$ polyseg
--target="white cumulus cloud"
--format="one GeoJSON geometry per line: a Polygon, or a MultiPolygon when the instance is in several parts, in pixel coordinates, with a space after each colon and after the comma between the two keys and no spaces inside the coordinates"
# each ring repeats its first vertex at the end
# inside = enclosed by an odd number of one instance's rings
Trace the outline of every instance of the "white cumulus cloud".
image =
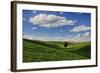
{"type": "Polygon", "coordinates": [[[79,42],[85,41],[83,42],[87,41],[90,41],[91,40],[90,35],[91,37],[90,33],[91,34],[90,32],[86,32],[84,33],[79,33],[75,35],[72,39],[74,41],[79,41],[77,42],[81,41],[79,42]]]}
{"type": "Polygon", "coordinates": [[[33,36],[32,35],[24,34],[23,37],[25,39],[31,39],[29,40],[33,39],[33,36]]]}
{"type": "Polygon", "coordinates": [[[90,37],[91,35],[90,34],[92,33],[88,32],[84,32],[86,33],[79,33],[75,36],[78,37],[90,37]]]}
{"type": "Polygon", "coordinates": [[[71,32],[76,32],[87,31],[91,29],[90,26],[89,26],[79,25],[81,26],[77,26],[72,29],[71,28],[71,32]]]}
{"type": "Polygon", "coordinates": [[[87,32],[83,35],[87,37],[88,36],[90,36],[90,32],[87,32]]]}
{"type": "Polygon", "coordinates": [[[49,37],[47,36],[42,37],[40,36],[36,36],[28,34],[24,34],[23,37],[24,39],[35,40],[48,41],[63,41],[76,42],[86,42],[91,41],[90,34],[90,32],[87,32],[83,34],[79,33],[74,36],[71,35],[63,36],[64,37],[60,36],[49,37]]]}
{"type": "Polygon", "coordinates": [[[64,17],[55,15],[53,14],[38,14],[38,15],[31,17],[30,16],[29,22],[33,24],[34,25],[38,25],[42,27],[48,27],[46,28],[55,27],[67,25],[75,25],[73,24],[77,21],[75,20],[69,20],[64,17]]]}

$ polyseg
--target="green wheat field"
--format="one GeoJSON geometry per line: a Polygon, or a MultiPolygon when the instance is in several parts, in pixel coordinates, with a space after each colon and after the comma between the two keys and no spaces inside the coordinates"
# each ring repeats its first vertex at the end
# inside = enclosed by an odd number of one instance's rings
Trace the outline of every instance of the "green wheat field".
{"type": "Polygon", "coordinates": [[[68,46],[66,47],[64,47],[64,42],[47,41],[43,42],[44,41],[39,41],[31,40],[23,39],[23,62],[35,62],[50,61],[55,61],[70,60],[81,60],[90,59],[91,57],[91,43],[89,42],[77,42],[79,43],[72,42],[68,42],[68,46]]]}

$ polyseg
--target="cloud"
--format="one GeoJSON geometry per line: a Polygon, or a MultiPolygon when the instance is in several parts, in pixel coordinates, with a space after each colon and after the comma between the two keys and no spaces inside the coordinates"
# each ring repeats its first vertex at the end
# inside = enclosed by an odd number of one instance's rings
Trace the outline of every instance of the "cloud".
{"type": "Polygon", "coordinates": [[[51,37],[47,36],[42,37],[40,36],[36,36],[28,34],[23,35],[23,38],[26,39],[35,40],[48,41],[62,41],[75,42],[86,42],[91,40],[90,36],[90,32],[86,32],[84,33],[79,33],[73,36],[74,35],[61,36],[55,36],[51,37]]]}
{"type": "Polygon", "coordinates": [[[92,33],[88,32],[84,32],[86,33],[79,33],[74,37],[90,37],[91,35],[90,34],[92,33]]]}
{"type": "Polygon", "coordinates": [[[81,34],[78,34],[74,37],[81,37],[81,34]]]}
{"type": "Polygon", "coordinates": [[[24,34],[23,37],[24,39],[28,39],[32,40],[33,38],[33,36],[32,35],[24,34]]]}
{"type": "Polygon", "coordinates": [[[71,32],[78,32],[87,31],[91,29],[90,26],[89,26],[79,25],[81,26],[77,26],[72,29],[71,28],[71,32]]]}
{"type": "Polygon", "coordinates": [[[29,22],[33,24],[33,25],[37,25],[43,27],[50,28],[51,27],[55,27],[67,25],[75,25],[73,24],[77,21],[75,20],[69,20],[64,17],[55,15],[53,14],[38,14],[38,15],[31,17],[30,16],[29,22]]]}
{"type": "Polygon", "coordinates": [[[78,41],[83,42],[90,41],[91,40],[90,36],[90,32],[86,32],[84,33],[79,33],[75,35],[72,39],[74,41],[80,42],[78,41]]]}
{"type": "Polygon", "coordinates": [[[43,37],[29,34],[24,34],[23,37],[24,39],[35,40],[48,41],[62,41],[75,42],[86,42],[91,41],[91,32],[86,32],[82,33],[77,33],[75,34],[76,35],[68,34],[65,36],[59,36],[61,35],[55,36],[50,37],[52,36],[48,36],[44,35],[43,37]]]}
{"type": "Polygon", "coordinates": [[[91,35],[90,32],[86,32],[84,35],[85,37],[86,35],[86,37],[91,35]]]}
{"type": "Polygon", "coordinates": [[[33,30],[39,29],[36,27],[32,27],[33,30]]]}

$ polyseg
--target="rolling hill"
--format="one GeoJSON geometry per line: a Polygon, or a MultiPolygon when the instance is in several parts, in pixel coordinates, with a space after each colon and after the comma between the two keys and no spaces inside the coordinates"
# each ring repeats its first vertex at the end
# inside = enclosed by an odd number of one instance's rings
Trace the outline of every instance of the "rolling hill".
{"type": "Polygon", "coordinates": [[[64,42],[47,41],[43,42],[45,41],[41,41],[31,40],[23,39],[23,62],[34,62],[49,61],[54,61],[69,60],[79,60],[90,59],[91,57],[91,46],[90,42],[77,42],[79,43],[72,42],[68,42],[68,46],[66,47],[64,47],[64,42]]]}

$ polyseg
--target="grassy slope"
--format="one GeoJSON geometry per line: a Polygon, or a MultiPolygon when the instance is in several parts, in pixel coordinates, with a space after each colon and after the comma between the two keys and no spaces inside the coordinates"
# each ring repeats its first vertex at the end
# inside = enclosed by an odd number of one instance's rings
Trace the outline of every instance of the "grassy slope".
{"type": "Polygon", "coordinates": [[[65,43],[61,42],[45,42],[37,41],[25,40],[24,38],[23,43],[23,49],[24,47],[23,52],[23,61],[26,62],[32,62],[47,61],[51,61],[66,60],[76,60],[85,59],[89,59],[90,57],[90,44],[89,42],[85,43],[69,43],[68,47],[67,48],[63,47],[63,44],[65,43]]]}

